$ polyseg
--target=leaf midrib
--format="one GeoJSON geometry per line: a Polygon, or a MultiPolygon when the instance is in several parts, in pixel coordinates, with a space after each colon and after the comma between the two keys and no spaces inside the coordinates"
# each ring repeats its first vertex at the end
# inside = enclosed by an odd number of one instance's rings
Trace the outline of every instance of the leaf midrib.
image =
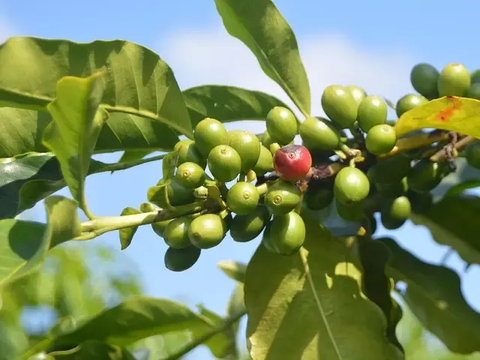
{"type": "Polygon", "coordinates": [[[343,360],[343,358],[340,352],[339,348],[332,331],[324,310],[317,292],[309,266],[308,262],[308,258],[306,254],[307,251],[302,247],[299,251],[299,254],[304,268],[308,283],[311,289],[316,304],[328,334],[333,346],[338,359],[343,360]]]}
{"type": "MultiPolygon", "coordinates": [[[[193,139],[193,133],[184,129],[183,127],[179,126],[175,123],[163,117],[149,111],[120,106],[116,105],[112,105],[101,103],[99,107],[103,107],[107,111],[110,113],[116,113],[114,112],[124,113],[145,118],[152,120],[161,122],[180,132],[182,135],[186,136],[191,139],[193,139]]],[[[48,112],[46,106],[55,99],[54,98],[48,97],[44,97],[37,95],[33,95],[28,93],[15,91],[0,86],[0,90],[6,91],[16,95],[20,97],[24,97],[28,99],[33,99],[44,102],[44,106],[40,108],[35,107],[35,110],[44,112],[48,112]]],[[[18,108],[23,108],[32,110],[32,108],[25,106],[26,107],[12,106],[18,108]]]]}

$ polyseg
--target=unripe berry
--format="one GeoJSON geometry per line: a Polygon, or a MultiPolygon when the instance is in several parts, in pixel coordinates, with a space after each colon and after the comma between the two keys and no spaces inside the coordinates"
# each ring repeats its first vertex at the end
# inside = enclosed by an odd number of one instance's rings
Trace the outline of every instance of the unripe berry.
{"type": "Polygon", "coordinates": [[[306,147],[299,145],[288,145],[276,150],[274,158],[274,164],[275,170],[281,179],[289,181],[296,181],[305,178],[312,166],[312,158],[310,152],[306,147]]]}

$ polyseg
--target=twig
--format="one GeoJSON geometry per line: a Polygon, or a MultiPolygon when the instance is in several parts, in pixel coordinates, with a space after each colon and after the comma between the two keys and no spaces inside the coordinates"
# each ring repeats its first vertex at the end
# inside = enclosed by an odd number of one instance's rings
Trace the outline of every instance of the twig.
{"type": "MultiPolygon", "coordinates": [[[[471,136],[467,136],[462,139],[455,143],[456,144],[452,147],[457,151],[464,149],[467,145],[477,140],[477,139],[471,136]]],[[[448,156],[449,150],[444,147],[444,148],[439,151],[430,157],[430,160],[435,162],[444,161],[446,160],[448,156]]]]}

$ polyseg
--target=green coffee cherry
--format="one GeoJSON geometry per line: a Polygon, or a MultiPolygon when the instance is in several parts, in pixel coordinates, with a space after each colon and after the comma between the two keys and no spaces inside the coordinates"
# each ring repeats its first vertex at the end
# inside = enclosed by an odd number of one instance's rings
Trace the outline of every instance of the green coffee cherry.
{"type": "Polygon", "coordinates": [[[466,94],[465,93],[465,97],[479,100],[480,98],[480,83],[475,83],[471,84],[466,94]]]}
{"type": "Polygon", "coordinates": [[[277,253],[276,249],[273,247],[272,240],[271,226],[272,222],[271,221],[267,223],[264,231],[263,234],[261,243],[269,252],[273,253],[277,253]]]}
{"type": "Polygon", "coordinates": [[[226,235],[227,229],[227,225],[220,215],[216,214],[205,214],[194,219],[190,224],[188,231],[188,236],[192,244],[201,249],[208,249],[219,245],[226,235]]]}
{"type": "Polygon", "coordinates": [[[229,142],[229,146],[233,148],[240,155],[241,161],[241,171],[246,172],[254,167],[258,160],[260,155],[261,147],[260,141],[258,139],[254,134],[248,131],[244,131],[236,130],[230,138],[229,142]]]}
{"type": "Polygon", "coordinates": [[[336,199],[343,204],[349,204],[362,201],[367,197],[370,191],[370,182],[366,175],[359,169],[351,167],[344,167],[337,174],[334,181],[334,194],[336,199]]]}
{"type": "Polygon", "coordinates": [[[231,147],[227,145],[219,145],[212,149],[208,156],[208,166],[214,178],[220,181],[224,182],[228,182],[234,180],[239,174],[241,170],[241,166],[242,162],[239,154],[231,147]]]}
{"type": "Polygon", "coordinates": [[[194,141],[188,139],[184,139],[186,140],[181,140],[174,145],[174,151],[178,151],[178,161],[177,165],[187,162],[192,162],[197,164],[205,170],[206,164],[206,159],[200,152],[194,141]]]}
{"type": "Polygon", "coordinates": [[[203,156],[207,157],[212,149],[217,146],[222,145],[228,145],[228,136],[227,131],[224,126],[221,122],[215,119],[210,118],[206,118],[198,123],[195,128],[194,135],[196,145],[200,152],[203,156]]]}
{"type": "Polygon", "coordinates": [[[278,143],[282,145],[286,145],[292,141],[297,133],[297,121],[295,115],[288,109],[284,107],[276,106],[269,111],[266,118],[266,126],[268,133],[273,141],[278,143]]]}
{"type": "Polygon", "coordinates": [[[192,189],[187,189],[178,183],[178,180],[174,177],[170,184],[166,185],[167,189],[167,194],[165,194],[164,186],[160,187],[158,186],[150,188],[147,195],[149,201],[153,203],[163,209],[168,207],[166,196],[168,195],[168,199],[171,206],[176,206],[185,205],[191,203],[195,201],[194,193],[192,189]]]}
{"type": "Polygon", "coordinates": [[[433,198],[432,194],[428,192],[424,193],[418,193],[410,191],[406,194],[409,199],[411,204],[412,211],[417,214],[422,214],[427,212],[431,207],[433,203],[433,198]]]}
{"type": "Polygon", "coordinates": [[[472,71],[470,75],[471,80],[471,84],[478,83],[480,83],[480,69],[475,69],[477,70],[472,71]]]}
{"type": "Polygon", "coordinates": [[[230,234],[234,241],[239,242],[247,242],[252,240],[259,236],[262,231],[270,219],[271,215],[266,208],[262,206],[259,206],[250,213],[246,215],[237,215],[233,218],[230,229],[230,234]]]}
{"type": "Polygon", "coordinates": [[[386,124],[372,126],[368,132],[365,141],[367,150],[371,153],[375,155],[379,155],[388,153],[395,147],[397,140],[396,133],[394,127],[386,124]]]}
{"type": "Polygon", "coordinates": [[[386,212],[381,212],[381,220],[382,224],[386,229],[391,230],[395,230],[401,227],[407,221],[405,220],[401,220],[393,218],[386,212]]]}
{"type": "Polygon", "coordinates": [[[257,207],[260,197],[259,191],[257,190],[256,186],[248,182],[242,182],[237,182],[228,192],[226,200],[227,205],[231,211],[238,215],[246,215],[253,211],[257,207]]]}
{"type": "Polygon", "coordinates": [[[273,170],[273,156],[269,149],[262,145],[260,149],[260,154],[256,164],[255,165],[253,169],[257,176],[261,176],[268,172],[274,171],[273,170]]]}
{"type": "Polygon", "coordinates": [[[396,182],[387,184],[375,183],[376,190],[384,197],[391,198],[395,198],[406,194],[408,190],[408,186],[407,177],[405,177],[400,181],[396,182]]]}
{"type": "Polygon", "coordinates": [[[165,242],[169,247],[177,249],[182,249],[191,246],[191,243],[188,236],[188,230],[189,226],[192,221],[191,217],[183,217],[177,218],[170,222],[169,222],[164,231],[163,238],[165,242]]]}
{"type": "Polygon", "coordinates": [[[270,144],[271,146],[274,142],[275,143],[268,132],[269,131],[265,131],[263,134],[262,139],[262,145],[268,149],[270,149],[270,144]]]}
{"type": "Polygon", "coordinates": [[[428,192],[434,189],[449,172],[449,165],[445,162],[433,162],[428,159],[423,159],[416,163],[407,177],[408,184],[408,188],[416,192],[428,192]]]}
{"type": "Polygon", "coordinates": [[[358,107],[357,103],[350,92],[346,91],[344,87],[337,85],[330,85],[324,91],[321,100],[322,107],[326,115],[334,122],[342,128],[348,128],[353,125],[357,117],[357,111],[358,107]]]}
{"type": "Polygon", "coordinates": [[[176,178],[179,184],[188,189],[192,189],[196,188],[200,186],[205,182],[206,176],[204,171],[202,167],[195,163],[191,162],[186,162],[181,164],[178,168],[176,172],[176,178]]]}
{"type": "Polygon", "coordinates": [[[379,161],[369,169],[368,174],[370,181],[379,184],[388,184],[395,183],[402,180],[411,170],[411,159],[409,156],[402,153],[402,154],[395,155],[379,161]]]}
{"type": "Polygon", "coordinates": [[[312,117],[307,117],[301,124],[299,128],[299,133],[304,146],[311,150],[334,150],[340,147],[340,136],[338,132],[327,119],[312,117]]]}
{"type": "Polygon", "coordinates": [[[413,87],[416,91],[427,98],[435,98],[439,96],[438,91],[438,81],[440,73],[435,67],[429,64],[425,63],[419,63],[412,68],[410,75],[410,80],[413,87]]]}
{"type": "Polygon", "coordinates": [[[329,188],[309,188],[305,194],[307,208],[314,211],[322,210],[331,204],[334,198],[333,190],[329,188]]]}
{"type": "Polygon", "coordinates": [[[379,125],[386,124],[388,110],[385,101],[379,96],[375,96],[371,95],[373,96],[368,96],[363,99],[358,108],[358,113],[357,118],[358,124],[364,132],[368,132],[373,126],[379,125]]]}
{"type": "Polygon", "coordinates": [[[356,222],[360,221],[363,215],[363,201],[350,203],[351,204],[344,204],[338,201],[336,201],[336,209],[339,216],[343,219],[350,222],[356,222]]]}
{"type": "Polygon", "coordinates": [[[301,192],[293,183],[278,179],[274,184],[272,184],[265,195],[264,200],[265,205],[270,212],[274,215],[284,215],[290,212],[299,204],[301,192]]]}
{"type": "Polygon", "coordinates": [[[199,258],[202,250],[193,246],[189,246],[189,247],[181,249],[168,248],[165,254],[164,259],[165,267],[172,271],[179,272],[184,271],[190,268],[197,262],[199,258]]]}
{"type": "Polygon", "coordinates": [[[357,104],[358,105],[360,104],[365,97],[367,97],[367,94],[364,89],[358,86],[354,85],[350,85],[345,87],[345,90],[350,93],[357,104]]]}
{"type": "Polygon", "coordinates": [[[394,219],[401,220],[405,220],[409,218],[411,213],[411,204],[407,196],[401,196],[396,198],[390,203],[389,204],[389,216],[394,219]]]}
{"type": "Polygon", "coordinates": [[[173,221],[173,219],[168,219],[170,220],[165,220],[157,222],[151,224],[151,226],[154,232],[159,236],[163,238],[165,230],[169,223],[173,221]]]}
{"type": "Polygon", "coordinates": [[[467,146],[466,151],[465,149],[465,154],[468,164],[474,168],[479,169],[480,169],[480,142],[476,142],[467,146]]]}
{"type": "Polygon", "coordinates": [[[285,215],[275,216],[271,224],[270,234],[274,236],[270,236],[270,244],[276,252],[282,255],[291,255],[300,249],[304,242],[306,237],[306,229],[305,224],[300,215],[293,211],[285,215]]]}
{"type": "Polygon", "coordinates": [[[421,95],[413,94],[408,94],[399,99],[396,105],[396,113],[399,118],[406,112],[416,107],[426,104],[428,101],[428,99],[421,95]]]}
{"type": "Polygon", "coordinates": [[[439,96],[463,96],[468,90],[470,86],[471,82],[471,78],[468,69],[462,64],[457,63],[453,63],[448,65],[444,67],[440,73],[438,80],[438,88],[439,96]]]}

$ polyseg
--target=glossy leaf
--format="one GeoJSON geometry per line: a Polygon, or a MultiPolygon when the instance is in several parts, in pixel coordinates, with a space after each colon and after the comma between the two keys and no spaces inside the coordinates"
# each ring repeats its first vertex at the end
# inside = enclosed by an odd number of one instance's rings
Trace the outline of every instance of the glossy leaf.
{"type": "Polygon", "coordinates": [[[458,195],[445,197],[434,205],[425,213],[420,214],[412,213],[411,218],[412,222],[418,225],[426,226],[430,231],[434,239],[440,244],[451,246],[467,263],[480,263],[480,242],[478,235],[480,232],[480,224],[478,220],[478,214],[480,210],[480,197],[469,195],[458,195]]]}
{"type": "Polygon", "coordinates": [[[225,260],[217,263],[217,265],[226,275],[232,279],[237,281],[243,283],[247,266],[246,264],[241,263],[231,260],[225,260]]]}
{"type": "Polygon", "coordinates": [[[48,224],[46,225],[41,223],[10,219],[0,220],[0,254],[2,258],[2,262],[0,268],[0,287],[19,279],[38,269],[42,263],[48,250],[52,247],[58,244],[71,239],[81,234],[80,220],[77,213],[77,204],[73,200],[58,196],[52,196],[45,200],[48,224]]]}
{"type": "MultiPolygon", "coordinates": [[[[138,229],[138,226],[134,226],[136,227],[132,227],[121,229],[119,231],[119,235],[121,246],[121,250],[125,250],[131,243],[135,234],[138,229]]],[[[120,214],[121,216],[128,215],[140,214],[142,212],[132,207],[128,207],[123,209],[122,213],[120,214]]]]}
{"type": "Polygon", "coordinates": [[[104,87],[103,80],[99,73],[87,78],[65,77],[57,83],[57,98],[46,106],[54,120],[46,129],[43,142],[56,156],[59,161],[63,177],[74,199],[78,201],[81,209],[86,210],[86,204],[84,196],[86,178],[90,164],[90,160],[100,131],[109,114],[98,106],[103,95],[104,87]]]}
{"type": "Polygon", "coordinates": [[[377,239],[388,247],[392,255],[388,268],[391,276],[397,280],[407,282],[407,288],[404,298],[414,315],[419,319],[426,329],[438,337],[451,351],[464,354],[480,351],[480,314],[473,310],[465,300],[462,294],[460,278],[457,273],[446,267],[430,264],[423,262],[399,246],[394,240],[387,238],[377,239]]]}
{"type": "Polygon", "coordinates": [[[241,41],[249,48],[256,57],[263,71],[274,81],[279,84],[301,111],[305,114],[310,114],[310,88],[306,72],[301,59],[296,38],[290,26],[271,0],[245,0],[241,1],[231,0],[215,0],[217,10],[228,33],[241,41]]]}
{"type": "Polygon", "coordinates": [[[12,157],[29,152],[44,152],[48,150],[42,142],[44,132],[47,125],[51,122],[51,118],[48,112],[40,112],[29,110],[5,107],[0,107],[0,158],[12,157]]]}
{"type": "MultiPolygon", "coordinates": [[[[27,153],[14,158],[0,159],[0,202],[2,205],[0,208],[0,219],[13,217],[25,210],[31,208],[39,201],[66,186],[65,182],[63,179],[58,161],[52,153],[27,153]]],[[[127,169],[151,161],[150,158],[136,161],[124,163],[117,163],[109,164],[94,160],[91,160],[88,174],[92,174],[127,169]]]]}
{"type": "Polygon", "coordinates": [[[161,122],[187,136],[192,136],[192,129],[188,113],[180,90],[170,67],[152,51],[137,44],[121,40],[105,41],[96,41],[89,43],[76,43],[71,41],[43,39],[30,37],[12,37],[0,46],[0,106],[16,107],[44,111],[47,104],[56,98],[56,82],[65,76],[87,77],[97,72],[104,72],[106,76],[106,87],[102,103],[109,112],[118,112],[145,117],[151,120],[161,122]]]}
{"type": "Polygon", "coordinates": [[[388,321],[387,332],[388,339],[402,351],[404,350],[396,335],[396,328],[402,316],[402,311],[400,307],[391,296],[391,292],[393,289],[393,284],[390,278],[385,275],[385,271],[390,255],[387,247],[381,243],[367,238],[358,237],[358,247],[360,259],[363,268],[362,285],[363,293],[372,301],[380,307],[388,321]]]}
{"type": "Polygon", "coordinates": [[[88,341],[81,344],[76,349],[55,353],[55,360],[90,360],[94,359],[111,360],[135,360],[135,357],[125,349],[117,346],[95,341],[88,341]]]}
{"type": "Polygon", "coordinates": [[[395,127],[398,136],[402,135],[415,130],[425,128],[432,128],[459,132],[465,135],[469,135],[480,139],[480,101],[475,99],[452,96],[448,96],[430,101],[423,105],[414,108],[404,113],[398,120],[395,127]]]}
{"type": "Polygon", "coordinates": [[[289,107],[284,103],[275,97],[263,92],[229,86],[213,85],[206,85],[191,88],[183,91],[184,99],[189,112],[193,127],[199,122],[207,117],[211,117],[225,123],[234,121],[255,120],[265,120],[268,113],[273,107],[278,106],[289,107]]]}
{"type": "MultiPolygon", "coordinates": [[[[118,113],[112,113],[100,131],[94,153],[106,153],[125,150],[131,152],[140,152],[149,153],[155,151],[171,151],[179,138],[174,131],[164,124],[159,122],[133,115],[118,113]]],[[[39,112],[30,110],[0,107],[0,158],[14,157],[29,152],[44,152],[49,150],[42,143],[42,139],[45,129],[52,120],[48,112],[39,112]]]]}
{"type": "Polygon", "coordinates": [[[355,259],[347,256],[350,250],[340,239],[332,237],[320,223],[304,216],[306,221],[307,235],[303,248],[293,256],[282,256],[268,252],[262,244],[256,251],[248,266],[245,279],[245,299],[248,317],[247,336],[250,346],[250,352],[254,360],[273,359],[291,360],[306,359],[312,360],[319,359],[377,359],[386,360],[403,358],[402,354],[386,337],[386,321],[383,314],[376,305],[361,294],[361,268],[355,259]]]}
{"type": "Polygon", "coordinates": [[[106,310],[81,326],[73,332],[55,339],[53,344],[60,345],[69,345],[81,343],[90,340],[100,341],[119,346],[125,346],[143,338],[183,330],[188,330],[195,336],[201,335],[212,329],[212,324],[204,317],[192,311],[184,305],[168,300],[139,296],[133,296],[116,306],[106,310]]]}

